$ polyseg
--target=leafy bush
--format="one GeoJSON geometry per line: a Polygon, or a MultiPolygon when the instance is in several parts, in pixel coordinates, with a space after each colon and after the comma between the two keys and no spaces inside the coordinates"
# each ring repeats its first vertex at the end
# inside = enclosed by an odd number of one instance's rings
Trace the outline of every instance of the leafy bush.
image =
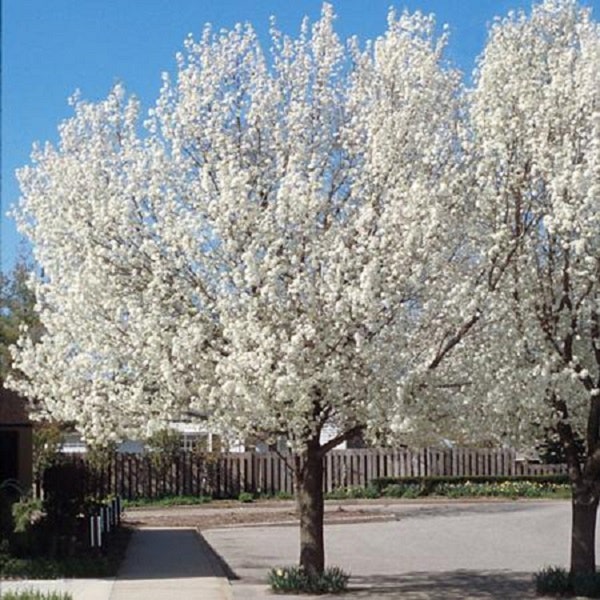
{"type": "Polygon", "coordinates": [[[371,485],[381,491],[390,485],[394,484],[409,485],[422,485],[428,493],[431,488],[442,484],[464,484],[468,482],[472,484],[498,484],[506,482],[524,482],[542,484],[569,485],[569,479],[567,474],[554,474],[550,475],[498,476],[443,476],[421,477],[386,477],[373,479],[371,485]]]}
{"type": "Polygon", "coordinates": [[[567,571],[560,567],[548,567],[543,569],[534,575],[534,581],[537,595],[543,595],[562,596],[571,595],[571,585],[569,575],[567,571]]]}
{"type": "Polygon", "coordinates": [[[44,494],[43,507],[44,517],[39,527],[44,532],[39,538],[45,541],[46,547],[40,550],[52,556],[67,555],[74,551],[73,541],[76,537],[77,521],[78,516],[84,512],[87,504],[86,491],[91,475],[88,469],[82,462],[66,462],[53,465],[46,469],[43,476],[43,484],[44,494]]]}
{"type": "Polygon", "coordinates": [[[238,500],[243,503],[252,503],[254,500],[254,495],[248,492],[241,492],[238,497],[238,500]]]}
{"type": "Polygon", "coordinates": [[[295,497],[291,493],[284,491],[280,491],[274,496],[279,500],[291,500],[295,497]]]}
{"type": "Polygon", "coordinates": [[[355,486],[354,487],[342,488],[338,488],[326,494],[326,499],[338,500],[345,499],[371,499],[380,497],[381,495],[378,489],[372,486],[363,487],[355,486]]]}
{"type": "Polygon", "coordinates": [[[39,553],[40,549],[43,545],[42,540],[44,533],[40,524],[43,518],[42,507],[42,500],[25,497],[12,505],[12,512],[14,523],[13,531],[9,537],[9,548],[11,556],[30,556],[39,553]]]}
{"type": "Polygon", "coordinates": [[[84,508],[86,500],[86,491],[89,477],[89,473],[84,463],[71,463],[55,464],[45,470],[43,480],[44,497],[43,508],[47,518],[50,522],[58,524],[67,522],[71,523],[84,508]]]}
{"type": "Polygon", "coordinates": [[[542,477],[474,477],[470,478],[462,477],[393,478],[385,478],[374,480],[372,486],[386,497],[416,498],[422,496],[439,496],[451,498],[474,497],[538,498],[547,496],[566,498],[570,497],[570,487],[565,476],[546,476],[542,477]]]}
{"type": "Polygon", "coordinates": [[[537,594],[542,595],[559,597],[572,596],[591,598],[600,598],[600,573],[595,573],[587,575],[579,575],[571,576],[566,569],[559,567],[547,567],[534,575],[534,580],[537,594]]]}
{"type": "Polygon", "coordinates": [[[385,487],[382,491],[382,495],[386,497],[399,498],[403,497],[404,493],[408,488],[408,486],[403,484],[398,483],[394,483],[385,487]]]}
{"type": "Polygon", "coordinates": [[[41,516],[42,502],[40,499],[35,499],[30,497],[26,497],[13,504],[12,509],[12,514],[14,521],[14,532],[18,533],[27,531],[37,517],[41,516]]]}
{"type": "Polygon", "coordinates": [[[40,556],[21,558],[16,557],[8,552],[8,546],[0,545],[0,578],[19,579],[23,578],[28,579],[85,578],[111,577],[115,576],[124,557],[132,531],[132,529],[122,527],[106,538],[107,543],[103,547],[100,553],[96,550],[87,548],[81,549],[76,556],[58,557],[51,558],[40,556]]]}
{"type": "Polygon", "coordinates": [[[72,595],[68,593],[54,592],[45,592],[30,590],[24,590],[22,591],[10,591],[2,593],[2,599],[5,600],[73,600],[72,595]]]}
{"type": "Polygon", "coordinates": [[[273,569],[268,573],[268,582],[274,592],[301,593],[321,594],[336,593],[346,591],[350,575],[337,567],[329,567],[320,575],[313,575],[308,573],[300,566],[291,566],[273,569]]]}
{"type": "Polygon", "coordinates": [[[124,508],[154,506],[170,506],[193,505],[208,503],[212,501],[212,496],[164,496],[159,498],[139,498],[131,500],[124,500],[123,503],[124,508]]]}

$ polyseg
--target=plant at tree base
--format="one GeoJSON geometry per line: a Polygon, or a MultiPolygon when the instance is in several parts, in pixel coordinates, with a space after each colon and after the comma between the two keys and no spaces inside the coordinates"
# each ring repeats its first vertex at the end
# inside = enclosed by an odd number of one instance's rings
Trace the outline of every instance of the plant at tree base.
{"type": "Polygon", "coordinates": [[[274,592],[293,593],[301,593],[324,594],[339,593],[347,590],[349,575],[337,567],[329,567],[319,574],[312,574],[308,572],[301,566],[291,566],[271,569],[267,576],[268,583],[274,592]]]}

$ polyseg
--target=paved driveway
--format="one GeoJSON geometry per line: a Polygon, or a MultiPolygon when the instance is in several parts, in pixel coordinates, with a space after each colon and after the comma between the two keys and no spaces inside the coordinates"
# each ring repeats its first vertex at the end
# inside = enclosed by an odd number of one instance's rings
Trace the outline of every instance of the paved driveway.
{"type": "MultiPolygon", "coordinates": [[[[392,507],[396,521],[326,526],[326,552],[328,565],[337,565],[352,573],[351,584],[355,591],[349,598],[420,600],[506,599],[535,598],[530,575],[545,565],[568,565],[569,554],[570,506],[568,502],[511,502],[392,507]]],[[[295,526],[272,526],[206,530],[202,534],[240,579],[233,584],[234,597],[241,599],[279,597],[265,594],[265,577],[269,567],[296,563],[298,554],[298,532],[295,526]]]]}

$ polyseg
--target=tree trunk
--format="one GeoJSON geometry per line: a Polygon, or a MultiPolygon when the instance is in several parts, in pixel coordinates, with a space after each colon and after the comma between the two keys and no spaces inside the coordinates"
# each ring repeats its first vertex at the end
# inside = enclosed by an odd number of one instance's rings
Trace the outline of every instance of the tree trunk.
{"type": "Polygon", "coordinates": [[[572,575],[591,574],[596,571],[595,546],[595,538],[598,503],[598,499],[595,495],[590,493],[588,486],[574,484],[572,488],[572,521],[571,544],[571,563],[570,570],[572,575]]]}
{"type": "Polygon", "coordinates": [[[309,443],[304,456],[304,463],[300,466],[297,462],[296,471],[296,484],[298,507],[300,518],[300,565],[310,574],[322,574],[324,569],[324,543],[323,528],[324,510],[323,487],[323,466],[321,450],[318,439],[309,443]]]}
{"type": "Polygon", "coordinates": [[[587,456],[579,449],[576,436],[568,420],[569,415],[566,403],[553,391],[550,397],[552,404],[561,417],[556,429],[565,453],[572,494],[571,560],[570,569],[571,575],[586,575],[595,573],[596,568],[595,551],[595,540],[597,513],[599,501],[600,455],[597,451],[599,426],[597,420],[598,410],[594,409],[594,401],[587,427],[587,456]]]}

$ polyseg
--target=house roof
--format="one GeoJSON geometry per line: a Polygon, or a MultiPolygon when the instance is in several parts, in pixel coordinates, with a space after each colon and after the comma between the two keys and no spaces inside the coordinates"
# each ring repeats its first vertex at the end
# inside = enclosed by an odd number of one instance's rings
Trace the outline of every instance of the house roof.
{"type": "Polygon", "coordinates": [[[11,425],[20,425],[31,424],[26,409],[26,400],[11,390],[4,388],[0,381],[0,426],[11,425]]]}

